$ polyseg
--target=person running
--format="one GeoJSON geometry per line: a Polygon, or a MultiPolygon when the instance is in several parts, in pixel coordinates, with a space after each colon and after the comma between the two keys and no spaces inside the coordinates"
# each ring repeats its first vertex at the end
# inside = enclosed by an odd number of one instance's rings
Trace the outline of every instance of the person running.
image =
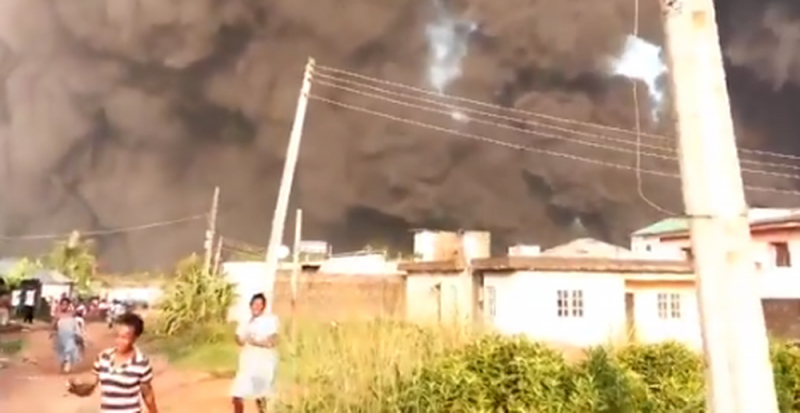
{"type": "Polygon", "coordinates": [[[277,346],[278,342],[279,322],[278,318],[271,314],[264,314],[267,302],[264,294],[259,293],[252,297],[250,302],[251,318],[245,322],[241,322],[236,331],[236,342],[241,347],[237,372],[231,388],[232,404],[234,413],[244,413],[244,399],[255,400],[258,413],[267,413],[267,400],[274,395],[274,382],[278,359],[277,346]]]}
{"type": "Polygon", "coordinates": [[[35,316],[36,304],[36,291],[31,289],[24,291],[23,295],[23,322],[27,324],[33,324],[35,316]]]}
{"type": "Polygon", "coordinates": [[[116,335],[115,346],[100,353],[94,363],[93,368],[93,378],[85,383],[74,380],[67,381],[68,392],[80,397],[89,397],[99,386],[100,396],[100,413],[159,413],[152,384],[153,380],[153,371],[150,361],[135,344],[144,331],[144,321],[135,313],[126,313],[115,320],[116,335]]]}
{"type": "Polygon", "coordinates": [[[56,352],[61,366],[62,373],[69,373],[74,365],[78,364],[80,356],[79,343],[80,329],[79,322],[71,308],[71,304],[69,298],[62,298],[59,303],[59,307],[53,322],[56,352]]]}

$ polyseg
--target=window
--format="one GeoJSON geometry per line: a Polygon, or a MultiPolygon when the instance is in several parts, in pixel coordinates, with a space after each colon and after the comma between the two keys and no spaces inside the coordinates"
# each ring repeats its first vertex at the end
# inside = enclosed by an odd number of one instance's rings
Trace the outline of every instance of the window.
{"type": "Polygon", "coordinates": [[[788,244],[789,243],[783,242],[770,243],[774,259],[774,263],[776,267],[791,267],[791,255],[788,244]]]}
{"type": "Polygon", "coordinates": [[[584,316],[584,299],[582,290],[557,290],[557,316],[561,318],[580,318],[584,316]]]}
{"type": "Polygon", "coordinates": [[[494,319],[496,315],[496,290],[495,286],[484,286],[483,307],[484,315],[489,319],[494,319]]]}
{"type": "Polygon", "coordinates": [[[692,261],[694,260],[694,256],[693,251],[691,248],[682,248],[682,251],[684,256],[688,261],[692,261]]]}
{"type": "Polygon", "coordinates": [[[681,299],[681,295],[677,293],[658,293],[657,299],[658,317],[661,319],[680,319],[682,316],[681,299]]]}

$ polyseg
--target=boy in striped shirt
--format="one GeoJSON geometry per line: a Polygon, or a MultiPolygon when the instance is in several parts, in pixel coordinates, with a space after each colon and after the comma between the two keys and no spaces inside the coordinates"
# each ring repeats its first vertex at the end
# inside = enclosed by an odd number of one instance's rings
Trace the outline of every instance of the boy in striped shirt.
{"type": "Polygon", "coordinates": [[[137,314],[128,313],[120,316],[116,321],[116,333],[115,346],[100,353],[95,361],[93,369],[94,377],[90,382],[81,383],[71,380],[68,384],[68,392],[83,397],[90,396],[99,385],[100,391],[100,413],[107,413],[158,413],[155,397],[152,387],[153,371],[149,360],[134,344],[144,331],[144,322],[137,314]],[[141,407],[143,403],[147,410],[141,407]]]}

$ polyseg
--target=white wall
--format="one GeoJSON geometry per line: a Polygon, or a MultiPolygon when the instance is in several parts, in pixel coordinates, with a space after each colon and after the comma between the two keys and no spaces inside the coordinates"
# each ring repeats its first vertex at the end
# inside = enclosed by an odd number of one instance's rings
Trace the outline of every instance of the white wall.
{"type": "Polygon", "coordinates": [[[512,275],[487,275],[484,280],[484,286],[494,286],[496,299],[493,325],[499,332],[507,334],[523,334],[534,340],[538,340],[580,346],[607,344],[625,336],[625,310],[624,295],[625,285],[623,277],[617,275],[590,273],[557,273],[519,272],[512,275]],[[583,318],[562,318],[557,315],[557,290],[579,290],[583,291],[584,313],[583,318]]]}
{"type": "Polygon", "coordinates": [[[66,294],[67,296],[71,295],[72,290],[72,286],[68,284],[43,284],[41,291],[41,297],[46,298],[59,299],[66,294]]]}
{"type": "Polygon", "coordinates": [[[110,300],[134,300],[147,302],[149,304],[155,304],[164,294],[163,288],[159,287],[111,287],[101,290],[100,295],[105,296],[110,300]]]}
{"type": "Polygon", "coordinates": [[[659,237],[649,236],[633,236],[631,239],[631,251],[643,257],[654,259],[665,259],[669,260],[674,259],[681,260],[685,259],[685,255],[682,249],[684,247],[683,243],[662,243],[659,237]]]}
{"type": "Polygon", "coordinates": [[[452,273],[451,274],[411,275],[406,276],[406,315],[408,320],[423,323],[454,322],[458,321],[461,314],[458,300],[462,290],[461,279],[458,274],[452,273]]]}
{"type": "Polygon", "coordinates": [[[227,279],[234,287],[235,297],[233,306],[229,312],[228,320],[236,322],[246,319],[250,315],[249,304],[250,298],[257,293],[265,293],[269,298],[270,294],[269,288],[274,284],[274,274],[268,277],[267,271],[265,262],[227,262],[222,265],[222,271],[225,275],[227,279]]]}
{"type": "Polygon", "coordinates": [[[678,341],[695,348],[702,348],[702,340],[696,292],[694,287],[657,286],[650,288],[638,288],[630,290],[634,295],[634,320],[636,340],[643,343],[655,343],[665,341],[678,341]],[[677,294],[680,298],[680,318],[660,318],[658,308],[658,294],[677,294]]]}

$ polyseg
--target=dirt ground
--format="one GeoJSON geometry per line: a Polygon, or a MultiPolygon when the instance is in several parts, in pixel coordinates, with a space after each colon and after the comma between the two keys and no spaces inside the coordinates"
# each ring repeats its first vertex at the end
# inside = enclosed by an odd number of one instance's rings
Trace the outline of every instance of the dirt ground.
{"type": "MultiPolygon", "coordinates": [[[[17,356],[7,368],[0,370],[0,411],[7,413],[95,413],[99,410],[96,397],[82,399],[67,394],[65,390],[68,377],[59,373],[57,364],[47,330],[40,327],[24,333],[26,344],[21,354],[17,356]]],[[[214,379],[207,375],[171,369],[162,358],[155,356],[153,360],[156,377],[154,381],[161,412],[171,413],[198,412],[224,412],[229,410],[229,403],[226,396],[228,385],[227,380],[214,379]]],[[[111,340],[110,334],[104,324],[88,325],[87,355],[73,376],[80,377],[89,371],[91,361],[98,352],[110,344],[111,340]]]]}

